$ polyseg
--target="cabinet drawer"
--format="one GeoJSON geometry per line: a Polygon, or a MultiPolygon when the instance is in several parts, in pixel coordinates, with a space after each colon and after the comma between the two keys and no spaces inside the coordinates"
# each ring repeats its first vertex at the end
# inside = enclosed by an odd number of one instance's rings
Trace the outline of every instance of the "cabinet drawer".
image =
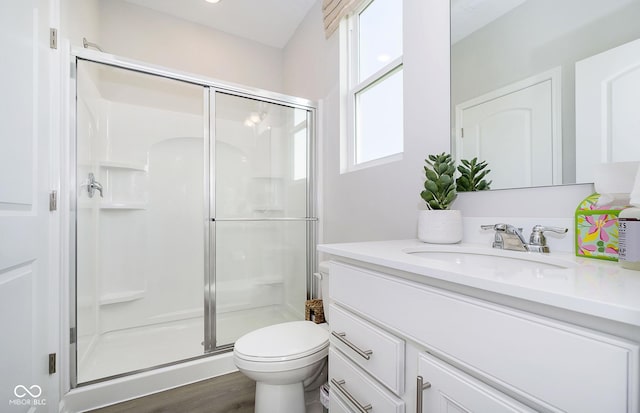
{"type": "Polygon", "coordinates": [[[332,413],[351,413],[351,411],[343,401],[338,397],[333,396],[330,398],[329,405],[329,411],[332,413]]]}
{"type": "Polygon", "coordinates": [[[329,354],[329,375],[331,398],[338,397],[342,403],[350,407],[351,410],[358,411],[354,404],[357,403],[363,406],[371,405],[371,412],[403,413],[405,410],[404,402],[393,395],[370,378],[336,349],[330,347],[329,354]],[[336,388],[339,384],[340,389],[336,388]]]}
{"type": "Polygon", "coordinates": [[[330,292],[332,299],[344,306],[374,319],[381,324],[390,326],[403,335],[422,344],[432,352],[455,362],[468,370],[549,410],[576,412],[632,412],[638,409],[635,389],[638,385],[638,346],[628,341],[494,304],[348,265],[332,262],[330,292]]]}
{"type": "Polygon", "coordinates": [[[384,331],[364,320],[332,304],[330,308],[330,325],[332,332],[330,338],[331,344],[339,349],[354,362],[398,395],[404,393],[404,360],[405,356],[404,341],[384,331]]]}

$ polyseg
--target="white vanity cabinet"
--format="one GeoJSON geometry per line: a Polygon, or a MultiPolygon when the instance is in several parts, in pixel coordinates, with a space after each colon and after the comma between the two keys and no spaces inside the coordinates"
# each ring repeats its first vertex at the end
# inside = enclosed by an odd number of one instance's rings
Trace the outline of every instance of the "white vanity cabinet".
{"type": "MultiPolygon", "coordinates": [[[[352,380],[367,381],[372,388],[396,402],[383,406],[362,389],[356,391],[362,407],[371,404],[370,412],[416,412],[421,396],[424,412],[527,412],[540,411],[590,413],[638,413],[639,349],[637,342],[593,329],[575,325],[559,318],[545,317],[505,305],[407,279],[381,267],[374,270],[333,260],[330,267],[331,280],[329,294],[333,302],[329,318],[332,332],[345,333],[352,345],[365,353],[369,350],[376,363],[370,363],[336,336],[332,336],[329,369],[330,379],[352,372],[352,380]],[[418,375],[431,385],[422,391],[417,388],[418,375]]],[[[363,411],[341,394],[341,403],[356,412],[363,411]]]]}

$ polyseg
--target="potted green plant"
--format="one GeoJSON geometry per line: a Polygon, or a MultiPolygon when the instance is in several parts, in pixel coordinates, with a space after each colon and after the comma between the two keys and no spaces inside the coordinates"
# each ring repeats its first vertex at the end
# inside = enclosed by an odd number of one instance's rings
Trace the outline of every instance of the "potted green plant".
{"type": "Polygon", "coordinates": [[[462,241],[462,218],[460,210],[449,210],[457,195],[454,175],[456,170],[455,163],[450,154],[443,153],[429,156],[424,167],[425,175],[424,189],[420,194],[428,209],[419,211],[418,226],[418,239],[424,242],[433,243],[456,243],[462,241]]]}
{"type": "Polygon", "coordinates": [[[478,162],[477,157],[470,160],[461,159],[461,164],[457,168],[461,175],[456,180],[456,188],[458,192],[464,192],[489,190],[492,182],[484,179],[491,170],[485,170],[487,163],[486,161],[478,162]]]}

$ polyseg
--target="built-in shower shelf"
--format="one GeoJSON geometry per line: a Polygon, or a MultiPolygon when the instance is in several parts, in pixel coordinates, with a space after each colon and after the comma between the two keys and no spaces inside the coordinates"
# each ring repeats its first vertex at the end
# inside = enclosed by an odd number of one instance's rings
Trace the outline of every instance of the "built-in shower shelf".
{"type": "Polygon", "coordinates": [[[119,169],[126,169],[136,171],[146,171],[146,165],[140,163],[122,162],[102,160],[97,162],[99,166],[104,168],[119,169]]]}
{"type": "Polygon", "coordinates": [[[100,205],[100,209],[107,210],[142,210],[147,209],[147,204],[144,202],[101,202],[100,205]]]}
{"type": "Polygon", "coordinates": [[[90,200],[81,200],[83,201],[78,201],[77,206],[78,209],[84,209],[99,208],[105,210],[143,210],[147,209],[147,203],[143,202],[93,202],[90,200]]]}
{"type": "Polygon", "coordinates": [[[261,278],[258,278],[254,280],[255,285],[271,286],[280,285],[284,283],[284,282],[283,278],[279,277],[265,277],[261,278]]]}
{"type": "Polygon", "coordinates": [[[145,294],[145,290],[133,290],[131,291],[123,291],[115,293],[109,293],[101,295],[99,301],[99,305],[107,305],[128,302],[137,300],[143,298],[145,294]]]}

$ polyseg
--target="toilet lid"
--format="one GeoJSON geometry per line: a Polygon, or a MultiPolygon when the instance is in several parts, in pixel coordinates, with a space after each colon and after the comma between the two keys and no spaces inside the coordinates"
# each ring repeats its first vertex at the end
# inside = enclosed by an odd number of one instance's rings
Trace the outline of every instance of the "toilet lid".
{"type": "Polygon", "coordinates": [[[265,361],[282,361],[300,358],[313,354],[328,346],[329,332],[311,321],[294,321],[265,327],[246,334],[236,341],[234,348],[236,353],[243,358],[255,360],[266,359],[265,361]]]}

